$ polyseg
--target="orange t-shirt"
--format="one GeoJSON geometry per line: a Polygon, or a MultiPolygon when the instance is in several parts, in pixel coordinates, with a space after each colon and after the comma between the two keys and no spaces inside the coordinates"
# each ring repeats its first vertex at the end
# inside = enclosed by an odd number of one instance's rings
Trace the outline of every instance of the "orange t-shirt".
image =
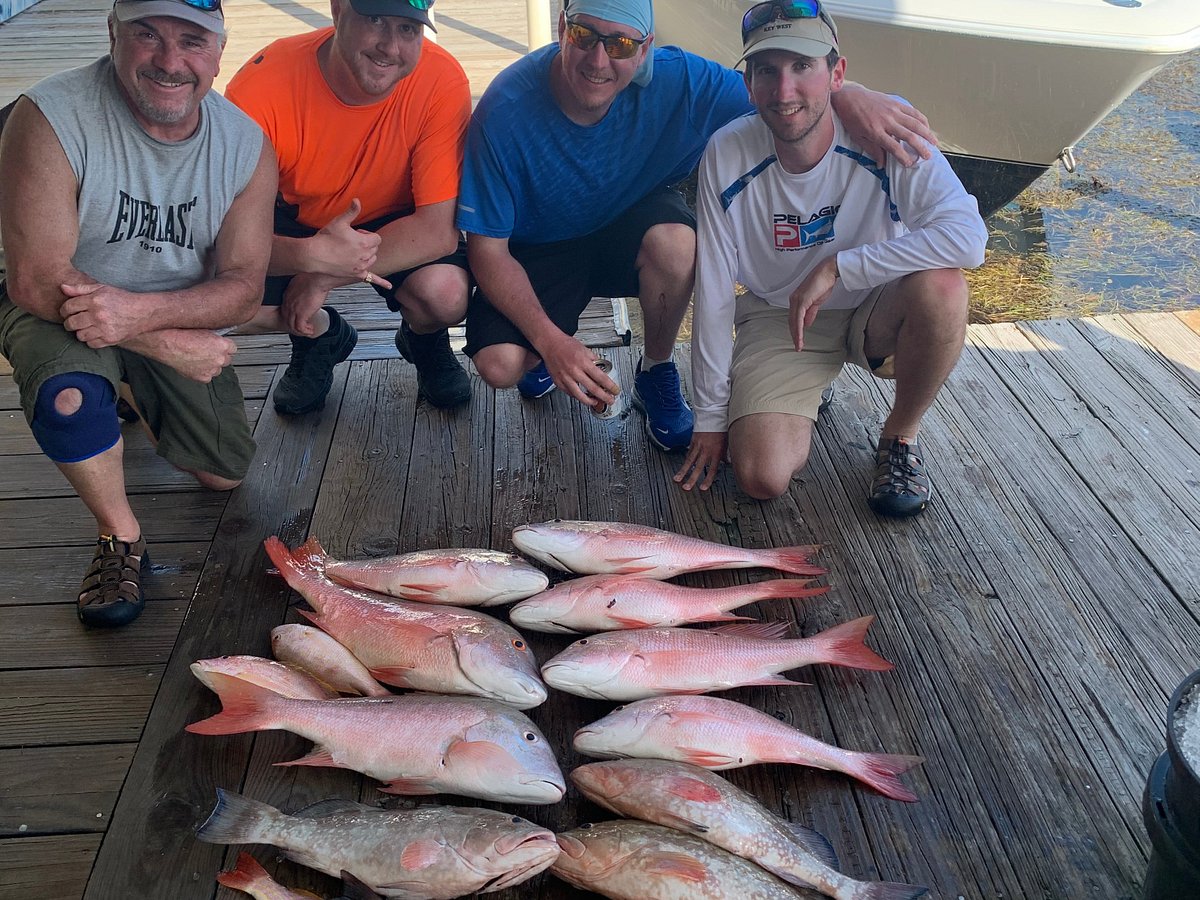
{"type": "Polygon", "coordinates": [[[334,34],[332,26],[312,32],[277,40],[249,60],[230,81],[224,94],[262,127],[276,151],[279,167],[279,189],[285,201],[299,206],[299,222],[317,229],[345,211],[355,196],[363,203],[359,223],[456,198],[472,101],[467,78],[460,64],[440,46],[425,40],[417,65],[386,98],[366,106],[351,106],[340,101],[327,84],[317,63],[317,49],[334,34]]]}

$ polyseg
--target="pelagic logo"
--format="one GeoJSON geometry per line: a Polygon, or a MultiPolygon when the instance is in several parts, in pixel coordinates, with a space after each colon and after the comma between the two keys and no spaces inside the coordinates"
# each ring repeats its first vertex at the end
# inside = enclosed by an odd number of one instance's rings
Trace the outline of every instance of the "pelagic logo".
{"type": "Polygon", "coordinates": [[[121,190],[119,194],[119,203],[113,230],[108,243],[138,240],[143,249],[162,251],[151,245],[167,243],[191,250],[194,246],[189,220],[190,214],[197,204],[197,196],[183,203],[160,206],[149,201],[133,197],[121,190]]]}
{"type": "Polygon", "coordinates": [[[835,237],[834,224],[840,206],[827,206],[806,217],[795,214],[773,214],[773,229],[775,250],[788,251],[804,249],[832,241],[835,237]]]}

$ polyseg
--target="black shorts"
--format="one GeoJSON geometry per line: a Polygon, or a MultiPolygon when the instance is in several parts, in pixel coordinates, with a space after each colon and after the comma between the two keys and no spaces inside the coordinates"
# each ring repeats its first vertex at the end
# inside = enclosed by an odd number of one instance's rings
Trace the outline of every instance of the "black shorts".
{"type": "MultiPolygon", "coordinates": [[[[550,319],[566,334],[575,335],[579,318],[593,296],[616,297],[638,296],[640,290],[635,265],[643,238],[650,228],[659,224],[683,224],[695,230],[695,215],[678,192],[670,188],[660,188],[640,200],[598,231],[576,238],[544,244],[509,244],[509,252],[524,268],[534,291],[550,319]]],[[[514,344],[533,350],[532,346],[518,328],[491,304],[480,288],[476,288],[468,304],[465,353],[470,357],[485,347],[500,344],[514,344]]]]}
{"type": "MultiPolygon", "coordinates": [[[[412,268],[383,276],[393,285],[390,290],[377,285],[371,285],[384,300],[391,311],[398,312],[401,308],[395,297],[395,292],[409,275],[427,266],[447,264],[457,266],[469,272],[465,243],[460,239],[458,246],[454,252],[446,256],[412,268]]],[[[314,236],[319,230],[299,223],[296,218],[297,206],[283,202],[282,197],[277,197],[275,208],[274,234],[289,237],[304,238],[314,236]]],[[[266,276],[262,306],[280,306],[287,287],[294,276],[290,275],[266,276]]],[[[389,214],[354,227],[375,233],[386,224],[411,214],[411,210],[389,214]]]]}

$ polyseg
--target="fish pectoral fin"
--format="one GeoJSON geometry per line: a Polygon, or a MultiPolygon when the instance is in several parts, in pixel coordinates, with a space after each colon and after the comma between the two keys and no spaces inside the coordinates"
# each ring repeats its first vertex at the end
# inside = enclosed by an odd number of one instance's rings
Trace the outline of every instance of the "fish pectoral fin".
{"type": "Polygon", "coordinates": [[[840,868],[839,860],[836,852],[828,839],[821,833],[812,828],[788,821],[782,823],[795,839],[800,844],[821,862],[830,867],[836,869],[840,868]]]}
{"type": "Polygon", "coordinates": [[[411,842],[404,847],[400,854],[400,861],[406,870],[417,870],[429,867],[439,861],[442,853],[442,846],[438,841],[428,838],[423,838],[411,842]]]}
{"type": "Polygon", "coordinates": [[[423,779],[413,778],[399,778],[391,780],[379,789],[380,793],[402,795],[433,795],[439,793],[439,789],[431,788],[423,779]]]}
{"type": "Polygon", "coordinates": [[[608,619],[626,629],[637,629],[651,627],[656,623],[649,621],[630,617],[614,615],[609,615],[608,619]]]}
{"type": "Polygon", "coordinates": [[[485,771],[491,768],[508,768],[511,764],[511,757],[508,752],[490,741],[456,741],[450,745],[444,754],[446,765],[477,765],[485,771]]]}
{"type": "Polygon", "coordinates": [[[369,885],[348,871],[342,869],[340,876],[343,882],[343,900],[382,900],[379,894],[372,889],[369,885]]]}
{"type": "Polygon", "coordinates": [[[394,666],[376,667],[369,669],[370,674],[378,681],[400,687],[409,687],[407,680],[408,676],[416,666],[392,665],[394,666]]]}
{"type": "Polygon", "coordinates": [[[685,761],[706,768],[714,768],[734,764],[738,761],[732,757],[699,748],[679,747],[678,751],[682,754],[685,761]]]}
{"type": "Polygon", "coordinates": [[[406,592],[404,595],[413,594],[425,596],[431,596],[443,591],[448,586],[444,583],[434,583],[406,582],[397,586],[395,590],[406,592]]]}
{"type": "Polygon", "coordinates": [[[670,777],[664,780],[663,785],[664,789],[673,795],[689,801],[709,803],[714,803],[721,800],[721,792],[711,785],[693,777],[682,775],[670,777]]]}
{"type": "Polygon", "coordinates": [[[682,832],[700,835],[704,834],[709,830],[707,826],[702,825],[686,818],[660,809],[655,811],[655,824],[660,824],[682,832]]]}
{"type": "Polygon", "coordinates": [[[613,567],[615,574],[634,574],[651,570],[655,568],[656,564],[649,560],[649,556],[612,557],[608,561],[613,567]]]}
{"type": "Polygon", "coordinates": [[[705,881],[708,875],[708,866],[693,857],[680,853],[665,853],[657,855],[643,870],[650,875],[661,875],[680,879],[686,881],[698,883],[705,881]]]}
{"type": "Polygon", "coordinates": [[[329,750],[320,745],[314,745],[311,751],[304,756],[295,760],[275,763],[274,765],[283,767],[294,766],[313,766],[346,768],[343,764],[336,761],[329,750]]]}

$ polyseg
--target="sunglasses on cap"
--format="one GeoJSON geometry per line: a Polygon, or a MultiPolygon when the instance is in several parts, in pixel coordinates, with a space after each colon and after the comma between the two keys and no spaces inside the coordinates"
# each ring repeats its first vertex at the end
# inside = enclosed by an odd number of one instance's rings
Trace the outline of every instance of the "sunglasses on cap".
{"type": "Polygon", "coordinates": [[[836,32],[831,21],[822,9],[819,0],[768,0],[752,7],[746,12],[742,20],[741,29],[743,44],[753,31],[779,18],[797,19],[820,18],[828,25],[836,38],[836,32]]]}
{"type": "Polygon", "coordinates": [[[591,51],[598,42],[602,43],[608,57],[614,59],[628,59],[636,55],[639,48],[648,38],[638,39],[622,35],[604,34],[585,24],[567,19],[566,36],[571,44],[584,51],[591,51]]]}

